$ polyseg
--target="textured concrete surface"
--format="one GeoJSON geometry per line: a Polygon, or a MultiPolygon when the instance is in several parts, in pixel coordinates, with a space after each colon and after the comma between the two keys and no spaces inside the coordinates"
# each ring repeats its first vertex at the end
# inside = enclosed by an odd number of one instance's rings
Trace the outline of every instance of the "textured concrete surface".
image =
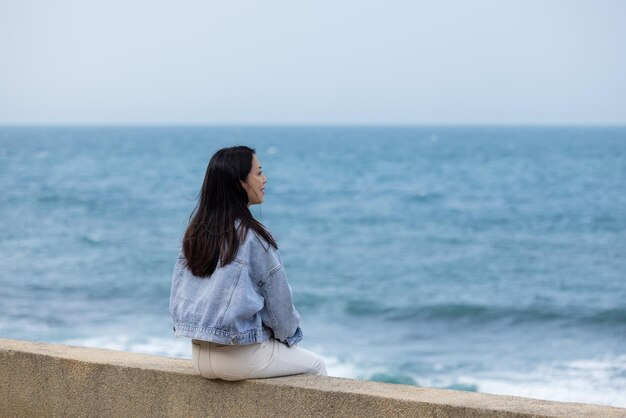
{"type": "Polygon", "coordinates": [[[0,416],[21,417],[55,416],[176,417],[214,416],[219,417],[369,417],[392,416],[456,417],[626,417],[626,409],[579,403],[563,403],[516,397],[359,381],[330,377],[298,376],[237,382],[211,381],[197,376],[189,360],[63,345],[0,339],[0,416]]]}

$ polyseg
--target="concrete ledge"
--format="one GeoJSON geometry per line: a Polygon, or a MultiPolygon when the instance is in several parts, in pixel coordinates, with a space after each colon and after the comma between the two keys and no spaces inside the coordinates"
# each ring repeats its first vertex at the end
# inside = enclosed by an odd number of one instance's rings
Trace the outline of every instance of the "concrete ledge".
{"type": "Polygon", "coordinates": [[[116,416],[142,417],[152,416],[193,417],[197,416],[236,417],[252,416],[309,417],[367,417],[394,416],[463,417],[626,417],[626,409],[579,403],[563,403],[526,398],[360,381],[329,377],[298,376],[237,382],[211,381],[198,376],[188,360],[55,344],[0,339],[0,416],[116,416]]]}

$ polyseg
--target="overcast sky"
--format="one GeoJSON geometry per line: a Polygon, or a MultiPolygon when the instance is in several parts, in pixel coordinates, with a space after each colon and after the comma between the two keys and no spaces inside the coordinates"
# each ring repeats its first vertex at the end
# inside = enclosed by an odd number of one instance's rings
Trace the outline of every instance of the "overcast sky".
{"type": "Polygon", "coordinates": [[[626,0],[547,1],[343,1],[176,1],[0,0],[0,124],[389,124],[626,124],[626,0]]]}

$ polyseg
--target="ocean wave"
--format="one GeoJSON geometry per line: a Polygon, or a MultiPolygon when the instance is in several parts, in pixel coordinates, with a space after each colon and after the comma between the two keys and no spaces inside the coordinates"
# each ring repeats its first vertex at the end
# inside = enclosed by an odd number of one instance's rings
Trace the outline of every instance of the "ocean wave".
{"type": "Polygon", "coordinates": [[[408,375],[400,373],[396,374],[382,373],[375,373],[370,376],[368,380],[378,382],[399,384],[414,385],[418,385],[414,378],[408,375]]]}
{"type": "Polygon", "coordinates": [[[575,306],[562,307],[552,306],[525,306],[521,307],[477,304],[467,303],[454,303],[411,306],[390,306],[378,303],[371,300],[353,300],[345,301],[344,313],[350,316],[376,316],[389,321],[414,321],[418,320],[441,321],[463,321],[476,323],[503,322],[513,325],[534,322],[562,321],[569,324],[612,325],[622,326],[626,324],[626,308],[611,308],[593,311],[588,308],[582,308],[575,306]]]}
{"type": "Polygon", "coordinates": [[[595,324],[619,324],[626,325],[626,308],[622,307],[607,309],[593,314],[581,319],[581,322],[595,324]]]}
{"type": "Polygon", "coordinates": [[[404,201],[408,203],[424,203],[437,202],[443,199],[444,195],[441,193],[416,192],[415,192],[405,195],[404,201]]]}
{"type": "Polygon", "coordinates": [[[558,320],[565,318],[564,314],[552,308],[536,308],[532,307],[524,308],[520,308],[504,306],[492,306],[476,304],[467,304],[460,303],[456,304],[443,304],[401,308],[397,309],[386,317],[389,320],[412,320],[417,319],[440,320],[469,320],[473,322],[484,322],[501,321],[505,320],[514,324],[526,322],[558,320]]]}

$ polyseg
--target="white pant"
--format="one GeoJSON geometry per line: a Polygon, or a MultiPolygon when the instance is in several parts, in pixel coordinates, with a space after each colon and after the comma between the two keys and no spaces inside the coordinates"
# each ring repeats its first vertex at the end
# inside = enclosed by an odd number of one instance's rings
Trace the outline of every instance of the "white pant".
{"type": "Polygon", "coordinates": [[[314,353],[296,346],[290,347],[272,338],[262,343],[246,345],[222,345],[194,339],[192,343],[192,361],[197,372],[204,377],[210,379],[237,380],[274,377],[298,374],[304,374],[327,375],[326,368],[324,361],[314,353]]]}

